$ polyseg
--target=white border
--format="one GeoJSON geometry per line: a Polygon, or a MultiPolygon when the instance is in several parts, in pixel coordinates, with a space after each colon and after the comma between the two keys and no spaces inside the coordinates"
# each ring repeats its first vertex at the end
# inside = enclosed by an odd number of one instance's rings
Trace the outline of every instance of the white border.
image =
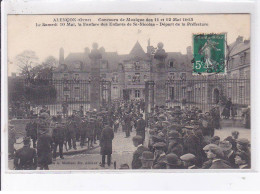
{"type": "Polygon", "coordinates": [[[36,174],[20,174],[6,173],[6,149],[2,150],[2,189],[7,190],[82,190],[86,189],[91,190],[135,190],[139,189],[154,190],[217,190],[260,189],[259,162],[259,144],[256,139],[259,139],[259,133],[256,127],[260,125],[260,121],[256,115],[260,115],[256,108],[259,107],[259,102],[255,99],[260,99],[260,90],[255,84],[260,78],[256,73],[260,71],[260,66],[256,64],[259,58],[256,54],[260,52],[259,45],[259,38],[255,36],[259,33],[259,19],[256,14],[260,7],[259,2],[249,1],[219,1],[215,0],[187,1],[115,1],[94,1],[75,0],[71,1],[61,0],[4,0],[2,3],[2,37],[1,84],[2,88],[1,95],[1,127],[2,133],[1,140],[2,148],[7,147],[7,117],[6,113],[8,109],[7,104],[7,31],[7,14],[57,14],[124,13],[169,13],[180,14],[203,13],[251,13],[251,97],[252,121],[252,131],[251,135],[252,145],[252,167],[255,172],[242,171],[244,172],[226,171],[223,173],[216,171],[209,173],[153,173],[127,172],[117,173],[111,172],[107,173],[101,172],[89,173],[89,171],[79,174],[74,173],[67,176],[63,173],[55,174],[46,173],[36,174]]]}

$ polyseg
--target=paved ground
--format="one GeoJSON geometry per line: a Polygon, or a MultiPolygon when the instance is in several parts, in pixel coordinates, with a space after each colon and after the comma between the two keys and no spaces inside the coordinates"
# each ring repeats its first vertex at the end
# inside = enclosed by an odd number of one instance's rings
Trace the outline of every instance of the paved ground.
{"type": "MultiPolygon", "coordinates": [[[[106,169],[110,169],[107,167],[103,168],[99,166],[101,159],[100,148],[97,144],[94,149],[88,150],[84,150],[83,153],[71,155],[65,155],[63,160],[59,158],[55,161],[48,167],[52,170],[83,170],[106,169]]],[[[113,141],[113,145],[112,164],[109,168],[113,170],[116,164],[116,169],[120,169],[119,168],[121,164],[128,164],[131,168],[132,155],[136,148],[134,147],[132,142],[132,138],[137,133],[132,132],[130,138],[125,138],[125,133],[121,132],[115,133],[115,137],[113,141]]],[[[230,135],[233,130],[236,130],[240,132],[240,137],[245,137],[250,139],[250,129],[228,127],[220,130],[216,130],[215,135],[218,135],[222,139],[230,135]]],[[[13,167],[13,160],[9,160],[9,165],[11,170],[13,167]]],[[[145,146],[148,142],[148,133],[146,136],[145,146]]]]}

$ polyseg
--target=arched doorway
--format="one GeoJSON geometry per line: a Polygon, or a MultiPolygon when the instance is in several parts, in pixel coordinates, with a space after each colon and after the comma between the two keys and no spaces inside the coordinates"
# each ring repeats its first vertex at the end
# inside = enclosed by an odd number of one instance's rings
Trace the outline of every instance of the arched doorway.
{"type": "Polygon", "coordinates": [[[218,104],[220,99],[219,100],[219,96],[220,94],[219,89],[215,88],[213,91],[213,97],[212,101],[214,104],[218,104]]]}

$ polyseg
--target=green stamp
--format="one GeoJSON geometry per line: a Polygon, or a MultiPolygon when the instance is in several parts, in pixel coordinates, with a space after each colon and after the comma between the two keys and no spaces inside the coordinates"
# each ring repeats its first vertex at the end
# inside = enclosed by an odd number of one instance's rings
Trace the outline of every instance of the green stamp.
{"type": "Polygon", "coordinates": [[[226,70],[225,65],[225,52],[226,38],[226,34],[193,34],[193,53],[194,57],[193,62],[193,74],[224,74],[226,70]]]}

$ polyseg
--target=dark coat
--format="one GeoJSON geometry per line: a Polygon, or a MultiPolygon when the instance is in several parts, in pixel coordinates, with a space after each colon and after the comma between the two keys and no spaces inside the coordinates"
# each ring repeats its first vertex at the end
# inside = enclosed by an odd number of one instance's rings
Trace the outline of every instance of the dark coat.
{"type": "Polygon", "coordinates": [[[133,153],[132,168],[133,169],[139,169],[143,166],[142,165],[140,157],[141,157],[143,152],[145,151],[149,151],[149,149],[145,147],[143,145],[139,147],[138,147],[136,151],[133,153]]]}
{"type": "Polygon", "coordinates": [[[64,132],[66,132],[64,127],[60,125],[60,126],[55,127],[53,130],[52,139],[53,137],[53,142],[58,144],[60,143],[64,143],[64,142],[66,138],[66,133],[64,132]]]}
{"type": "Polygon", "coordinates": [[[160,156],[159,155],[158,159],[155,159],[154,162],[153,169],[166,169],[166,162],[165,164],[166,159],[166,155],[164,154],[160,156]]]}
{"type": "Polygon", "coordinates": [[[220,159],[216,159],[218,160],[213,160],[212,163],[211,167],[208,169],[232,169],[232,167],[227,164],[228,163],[220,159]]]}
{"type": "Polygon", "coordinates": [[[141,119],[138,120],[136,124],[136,131],[137,135],[140,135],[143,139],[144,141],[145,137],[145,130],[146,124],[145,120],[141,118],[141,119]]]}
{"type": "Polygon", "coordinates": [[[38,164],[43,165],[48,165],[52,163],[52,137],[48,134],[47,133],[39,135],[38,139],[37,148],[38,160],[38,164]]]}
{"type": "Polygon", "coordinates": [[[168,149],[167,154],[172,153],[173,153],[180,157],[181,156],[183,155],[183,148],[182,144],[179,143],[174,141],[170,141],[168,147],[168,149]]]}
{"type": "Polygon", "coordinates": [[[103,129],[101,135],[100,141],[101,151],[101,155],[111,155],[112,153],[112,141],[114,137],[114,133],[111,127],[107,127],[103,129]]]}
{"type": "Polygon", "coordinates": [[[24,147],[16,151],[14,158],[14,165],[16,170],[33,170],[37,168],[37,157],[36,150],[28,146],[24,146],[24,147]]]}

